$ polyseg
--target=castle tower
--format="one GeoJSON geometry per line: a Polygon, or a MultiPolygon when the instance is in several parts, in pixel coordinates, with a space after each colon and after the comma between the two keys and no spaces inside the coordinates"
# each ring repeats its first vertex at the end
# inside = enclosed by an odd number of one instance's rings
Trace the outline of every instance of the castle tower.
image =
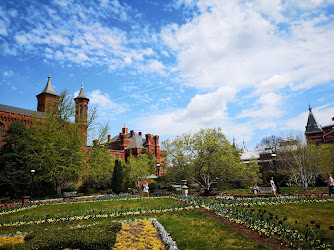
{"type": "Polygon", "coordinates": [[[153,137],[154,139],[155,150],[154,148],[155,152],[155,155],[159,164],[161,161],[160,152],[159,137],[160,136],[156,135],[153,137]]]}
{"type": "Polygon", "coordinates": [[[307,139],[307,142],[322,143],[324,143],[324,132],[321,127],[322,126],[319,126],[312,112],[312,109],[310,105],[309,106],[309,112],[307,124],[305,128],[305,135],[307,139]]]}
{"type": "Polygon", "coordinates": [[[82,83],[81,85],[81,89],[79,95],[74,99],[76,104],[76,116],[75,121],[81,123],[82,125],[82,129],[84,134],[85,142],[84,146],[87,147],[87,129],[88,123],[87,125],[88,108],[89,98],[86,97],[84,92],[83,85],[82,83]]]}
{"type": "Polygon", "coordinates": [[[53,88],[51,82],[51,78],[49,74],[48,79],[46,86],[42,92],[38,95],[36,96],[38,100],[37,111],[43,112],[47,112],[49,113],[53,111],[53,109],[57,109],[58,107],[58,105],[59,95],[57,95],[53,88]]]}

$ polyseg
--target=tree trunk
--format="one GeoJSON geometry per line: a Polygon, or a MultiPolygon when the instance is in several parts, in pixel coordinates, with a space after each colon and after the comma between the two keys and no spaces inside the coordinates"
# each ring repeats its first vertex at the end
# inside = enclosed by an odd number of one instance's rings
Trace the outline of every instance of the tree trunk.
{"type": "Polygon", "coordinates": [[[62,194],[61,189],[61,185],[60,181],[56,180],[56,188],[57,196],[61,196],[62,194]]]}

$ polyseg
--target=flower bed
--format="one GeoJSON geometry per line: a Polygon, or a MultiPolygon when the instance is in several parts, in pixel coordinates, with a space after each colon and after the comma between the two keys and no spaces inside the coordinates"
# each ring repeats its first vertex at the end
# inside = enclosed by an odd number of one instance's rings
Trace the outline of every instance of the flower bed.
{"type": "Polygon", "coordinates": [[[295,227],[289,228],[285,222],[287,219],[286,217],[280,218],[276,215],[269,213],[265,210],[260,209],[257,211],[251,206],[258,205],[269,205],[292,204],[317,203],[333,202],[334,198],[325,198],[321,197],[317,198],[285,199],[280,199],[274,200],[270,199],[264,200],[238,200],[224,202],[207,199],[203,199],[191,197],[178,196],[177,198],[182,201],[191,204],[195,207],[200,207],[211,211],[224,218],[236,223],[241,224],[259,233],[270,237],[275,236],[284,243],[295,248],[302,248],[306,249],[313,248],[327,248],[334,247],[334,240],[324,235],[319,226],[311,227],[307,225],[305,230],[301,232],[297,231],[295,227]]]}
{"type": "Polygon", "coordinates": [[[58,214],[55,216],[44,215],[39,218],[29,216],[17,219],[15,218],[9,218],[0,220],[0,227],[15,227],[27,225],[34,225],[47,223],[51,223],[71,221],[75,221],[92,219],[107,218],[114,218],[122,216],[127,216],[147,214],[154,213],[171,212],[187,210],[193,209],[194,207],[190,205],[182,204],[177,205],[169,206],[160,206],[152,208],[145,208],[141,207],[136,209],[132,209],[108,210],[97,210],[75,211],[67,213],[58,214]]]}
{"type": "Polygon", "coordinates": [[[148,220],[144,219],[145,220],[126,221],[122,223],[122,229],[117,235],[117,240],[114,248],[119,250],[124,249],[166,249],[174,250],[178,249],[176,243],[171,239],[169,234],[165,230],[161,224],[155,219],[148,220]],[[159,234],[161,237],[160,239],[159,234]]]}

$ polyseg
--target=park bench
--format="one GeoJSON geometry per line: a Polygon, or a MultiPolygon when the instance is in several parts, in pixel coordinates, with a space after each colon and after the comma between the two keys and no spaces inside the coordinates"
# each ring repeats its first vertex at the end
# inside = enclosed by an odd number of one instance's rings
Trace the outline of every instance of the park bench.
{"type": "Polygon", "coordinates": [[[77,191],[72,191],[68,192],[63,192],[63,195],[64,199],[69,198],[79,197],[78,196],[77,191]]]}
{"type": "MultiPolygon", "coordinates": [[[[272,192],[271,187],[259,187],[258,195],[259,194],[271,194],[272,192]]],[[[248,193],[254,193],[253,190],[253,188],[250,188],[250,192],[248,193]]]]}
{"type": "Polygon", "coordinates": [[[167,189],[155,189],[152,193],[151,195],[157,195],[155,196],[163,195],[167,195],[167,189]]]}
{"type": "Polygon", "coordinates": [[[209,191],[211,192],[206,193],[206,191],[203,187],[200,191],[200,195],[203,196],[207,195],[208,196],[214,196],[218,194],[218,190],[217,188],[213,188],[209,191]]]}

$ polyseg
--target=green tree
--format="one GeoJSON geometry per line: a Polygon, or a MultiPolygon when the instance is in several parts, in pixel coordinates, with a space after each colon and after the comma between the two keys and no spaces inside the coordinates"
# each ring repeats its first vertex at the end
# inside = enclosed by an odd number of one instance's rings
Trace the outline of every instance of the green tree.
{"type": "Polygon", "coordinates": [[[296,136],[294,139],[294,144],[288,147],[285,147],[281,149],[278,155],[278,160],[282,161],[285,165],[291,181],[299,185],[304,189],[307,190],[308,186],[314,186],[317,178],[319,175],[326,178],[326,173],[333,171],[333,145],[327,144],[322,145],[308,144],[304,136],[296,136]]]}
{"type": "Polygon", "coordinates": [[[200,185],[205,188],[209,184],[216,182],[232,182],[245,180],[249,177],[249,173],[255,168],[248,169],[245,165],[240,163],[237,151],[230,143],[222,132],[220,128],[216,128],[212,129],[203,129],[192,135],[187,133],[172,140],[167,140],[162,143],[164,149],[168,152],[167,157],[168,173],[173,172],[173,175],[190,180],[200,185]]]}
{"type": "Polygon", "coordinates": [[[51,181],[55,184],[57,195],[60,196],[62,187],[66,183],[70,182],[75,183],[83,170],[85,155],[84,150],[82,146],[85,140],[83,139],[81,124],[73,122],[75,114],[75,104],[67,91],[63,91],[60,96],[59,100],[58,109],[52,109],[57,111],[50,113],[46,113],[46,118],[42,121],[36,120],[29,130],[32,138],[32,143],[30,148],[29,161],[32,167],[42,174],[40,178],[51,181]]]}
{"type": "Polygon", "coordinates": [[[142,151],[137,158],[132,155],[132,154],[127,158],[127,162],[124,165],[124,171],[125,177],[128,181],[128,182],[134,184],[132,185],[136,185],[140,179],[156,173],[156,159],[155,157],[144,150],[142,150],[142,151]]]}
{"type": "Polygon", "coordinates": [[[112,183],[112,189],[114,193],[119,194],[122,192],[123,188],[123,180],[124,178],[123,169],[122,165],[120,161],[116,160],[113,174],[112,183]]]}
{"type": "Polygon", "coordinates": [[[109,124],[107,123],[100,126],[98,132],[99,132],[98,139],[95,139],[93,144],[90,148],[88,152],[86,168],[86,174],[84,178],[83,183],[86,189],[104,190],[111,188],[112,179],[115,162],[114,156],[104,146],[104,145],[100,143],[106,140],[109,129],[109,124]]]}
{"type": "Polygon", "coordinates": [[[31,180],[29,163],[27,158],[29,145],[31,141],[30,135],[26,126],[20,121],[15,122],[10,124],[6,133],[6,136],[4,140],[6,143],[0,150],[0,194],[3,198],[5,196],[9,196],[12,198],[18,198],[23,195],[28,195],[31,191],[31,180]]]}

